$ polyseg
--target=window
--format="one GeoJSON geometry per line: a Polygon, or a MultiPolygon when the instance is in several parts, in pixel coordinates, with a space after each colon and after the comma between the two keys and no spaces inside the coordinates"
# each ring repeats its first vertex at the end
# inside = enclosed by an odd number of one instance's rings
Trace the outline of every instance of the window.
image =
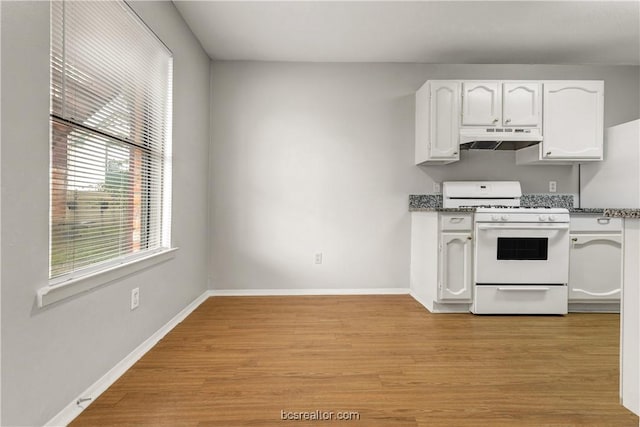
{"type": "Polygon", "coordinates": [[[172,81],[172,57],[170,52],[123,1],[98,2],[54,1],[51,5],[51,99],[50,121],[51,139],[50,214],[50,277],[54,283],[68,280],[160,251],[170,246],[172,81]]]}

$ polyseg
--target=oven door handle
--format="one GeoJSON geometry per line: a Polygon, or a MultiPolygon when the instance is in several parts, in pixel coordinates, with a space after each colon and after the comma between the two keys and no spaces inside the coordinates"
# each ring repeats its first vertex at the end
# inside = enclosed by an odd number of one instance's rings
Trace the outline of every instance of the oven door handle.
{"type": "Polygon", "coordinates": [[[529,292],[533,291],[538,292],[545,292],[550,290],[552,288],[546,287],[542,287],[538,286],[534,287],[525,287],[519,286],[521,287],[498,287],[497,289],[498,291],[519,292],[529,292]]]}
{"type": "Polygon", "coordinates": [[[481,224],[477,226],[479,230],[537,230],[541,231],[552,230],[569,230],[569,223],[561,223],[559,224],[543,224],[539,226],[501,225],[495,225],[481,224]]]}

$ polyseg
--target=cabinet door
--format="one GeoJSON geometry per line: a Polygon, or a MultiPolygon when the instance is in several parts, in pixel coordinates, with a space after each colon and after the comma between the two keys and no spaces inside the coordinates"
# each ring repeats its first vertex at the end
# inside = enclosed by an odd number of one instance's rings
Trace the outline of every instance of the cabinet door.
{"type": "Polygon", "coordinates": [[[430,120],[429,151],[429,158],[436,160],[459,160],[459,113],[460,83],[456,82],[438,81],[431,82],[430,93],[430,120]]]}
{"type": "Polygon", "coordinates": [[[497,82],[464,82],[463,87],[462,104],[463,108],[462,119],[462,125],[468,125],[497,126],[500,122],[501,113],[500,104],[500,84],[497,82]]]}
{"type": "Polygon", "coordinates": [[[540,122],[540,102],[541,100],[540,83],[504,83],[502,88],[503,106],[502,122],[503,126],[517,126],[532,127],[539,126],[540,122]]]}
{"type": "Polygon", "coordinates": [[[451,300],[458,301],[471,299],[471,290],[472,280],[471,273],[472,239],[470,231],[463,233],[441,233],[440,254],[439,295],[439,299],[446,301],[451,300]]]}
{"type": "Polygon", "coordinates": [[[603,301],[619,300],[621,291],[622,249],[622,235],[586,234],[573,234],[571,241],[569,287],[569,300],[575,301],[579,300],[584,301],[594,300],[603,301]]]}
{"type": "Polygon", "coordinates": [[[543,130],[542,157],[546,159],[576,159],[595,160],[602,159],[603,147],[603,101],[604,89],[603,82],[577,82],[545,83],[543,90],[543,130]]]}

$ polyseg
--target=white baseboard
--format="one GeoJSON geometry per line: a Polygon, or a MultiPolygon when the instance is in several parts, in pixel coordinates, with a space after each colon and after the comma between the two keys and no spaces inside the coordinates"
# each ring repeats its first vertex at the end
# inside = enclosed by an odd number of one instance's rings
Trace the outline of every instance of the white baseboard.
{"type": "Polygon", "coordinates": [[[340,289],[327,289],[322,288],[318,289],[250,289],[228,290],[209,290],[209,296],[291,296],[314,295],[386,295],[409,294],[409,288],[362,288],[340,289]]]}
{"type": "Polygon", "coordinates": [[[66,426],[72,421],[94,401],[121,376],[155,345],[169,332],[183,320],[210,296],[210,291],[206,291],[198,297],[128,355],[115,366],[78,396],[64,408],[55,416],[44,425],[46,426],[66,426]],[[90,398],[91,400],[78,404],[78,399],[90,398]]]}
{"type": "Polygon", "coordinates": [[[620,302],[612,302],[608,303],[568,303],[568,312],[571,313],[620,313],[620,302]]]}
{"type": "Polygon", "coordinates": [[[430,312],[433,312],[433,303],[429,304],[431,302],[412,291],[410,291],[410,296],[430,312]]]}
{"type": "Polygon", "coordinates": [[[471,314],[470,309],[470,303],[434,303],[434,308],[433,313],[462,313],[471,314]]]}
{"type": "Polygon", "coordinates": [[[429,301],[414,292],[410,292],[410,295],[419,303],[431,313],[469,313],[469,303],[440,303],[433,301],[429,301]]]}

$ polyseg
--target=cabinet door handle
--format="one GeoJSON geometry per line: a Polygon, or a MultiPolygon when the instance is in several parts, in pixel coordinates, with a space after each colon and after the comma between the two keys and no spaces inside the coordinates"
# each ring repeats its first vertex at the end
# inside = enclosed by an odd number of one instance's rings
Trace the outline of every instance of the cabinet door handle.
{"type": "Polygon", "coordinates": [[[454,154],[452,155],[457,155],[458,153],[458,151],[456,151],[452,153],[454,154]]]}
{"type": "Polygon", "coordinates": [[[510,123],[511,121],[511,119],[507,119],[506,118],[505,123],[510,123]]]}
{"type": "Polygon", "coordinates": [[[465,218],[457,217],[452,217],[451,219],[450,217],[450,222],[453,223],[461,223],[464,219],[465,218]]]}
{"type": "Polygon", "coordinates": [[[546,154],[546,156],[550,156],[551,155],[551,151],[548,151],[546,154]]]}
{"type": "Polygon", "coordinates": [[[493,121],[493,123],[496,123],[500,120],[498,118],[494,118],[493,121]]]}
{"type": "Polygon", "coordinates": [[[473,237],[469,236],[468,235],[467,240],[472,240],[472,238],[473,237]]]}
{"type": "Polygon", "coordinates": [[[571,239],[573,242],[577,242],[578,240],[578,238],[573,238],[571,239]]]}
{"type": "Polygon", "coordinates": [[[603,217],[605,218],[597,218],[597,222],[600,224],[609,224],[610,222],[610,218],[609,218],[603,217]]]}

